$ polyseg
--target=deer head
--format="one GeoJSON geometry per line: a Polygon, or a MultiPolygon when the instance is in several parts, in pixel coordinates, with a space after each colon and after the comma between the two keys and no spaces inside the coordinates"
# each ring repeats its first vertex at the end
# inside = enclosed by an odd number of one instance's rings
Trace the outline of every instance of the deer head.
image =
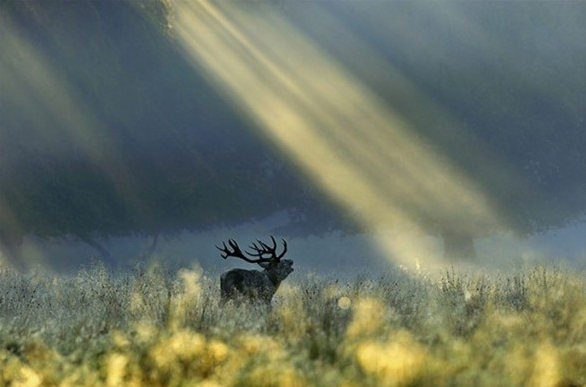
{"type": "Polygon", "coordinates": [[[221,252],[221,257],[225,259],[229,257],[238,258],[250,263],[256,263],[265,270],[261,271],[255,270],[233,269],[221,274],[221,304],[231,300],[238,302],[245,300],[254,302],[258,301],[266,303],[270,303],[281,282],[293,271],[293,261],[289,259],[281,259],[287,253],[287,242],[283,240],[283,251],[278,255],[277,250],[277,243],[271,235],[272,245],[267,244],[259,240],[249,246],[250,252],[241,250],[236,241],[229,239],[228,243],[224,242],[222,247],[216,246],[221,252]]]}

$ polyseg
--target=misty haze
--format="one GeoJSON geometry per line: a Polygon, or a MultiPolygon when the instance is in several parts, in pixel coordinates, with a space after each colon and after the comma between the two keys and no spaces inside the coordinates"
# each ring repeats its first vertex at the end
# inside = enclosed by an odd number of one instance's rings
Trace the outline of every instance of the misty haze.
{"type": "Polygon", "coordinates": [[[0,386],[356,386],[532,386],[569,387],[586,385],[586,1],[147,0],[0,0],[0,386]]]}

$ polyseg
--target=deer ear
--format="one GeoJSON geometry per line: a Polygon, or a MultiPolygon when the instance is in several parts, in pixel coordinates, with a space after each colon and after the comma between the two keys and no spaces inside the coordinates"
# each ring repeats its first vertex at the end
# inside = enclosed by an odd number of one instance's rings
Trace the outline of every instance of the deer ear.
{"type": "Polygon", "coordinates": [[[258,265],[262,267],[264,269],[268,269],[270,265],[270,262],[259,262],[258,265]]]}

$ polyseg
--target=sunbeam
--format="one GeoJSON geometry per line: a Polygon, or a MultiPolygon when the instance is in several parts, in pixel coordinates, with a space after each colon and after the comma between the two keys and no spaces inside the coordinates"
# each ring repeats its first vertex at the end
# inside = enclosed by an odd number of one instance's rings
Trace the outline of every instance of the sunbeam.
{"type": "MultiPolygon", "coordinates": [[[[421,234],[428,232],[418,221],[421,215],[454,229],[462,229],[476,223],[494,227],[503,223],[490,204],[490,200],[454,165],[423,142],[409,122],[384,103],[359,80],[340,65],[275,10],[267,11],[260,8],[252,10],[230,3],[200,1],[176,3],[176,31],[186,52],[197,66],[205,70],[209,77],[239,109],[251,119],[268,139],[283,152],[327,194],[367,230],[390,230],[395,224],[421,234]]],[[[395,241],[381,244],[388,256],[404,266],[412,267],[417,260],[429,263],[440,257],[417,243],[395,241]]]]}
{"type": "Polygon", "coordinates": [[[2,87],[4,95],[10,95],[16,109],[26,110],[20,115],[30,120],[30,127],[36,128],[40,137],[29,140],[36,145],[47,149],[68,145],[64,139],[70,140],[78,146],[79,150],[95,161],[102,159],[103,153],[107,150],[111,150],[114,145],[100,135],[100,125],[91,115],[91,111],[82,104],[83,99],[70,88],[67,83],[53,67],[48,59],[41,54],[31,42],[20,36],[18,30],[12,26],[9,19],[2,19],[0,26],[2,45],[7,51],[16,54],[10,58],[6,57],[0,62],[2,73],[2,87]],[[47,127],[58,128],[65,132],[65,136],[55,136],[53,132],[48,130],[39,130],[47,127]]]}
{"type": "MultiPolygon", "coordinates": [[[[3,146],[0,161],[3,173],[8,174],[10,169],[8,164],[23,159],[22,149],[27,149],[33,157],[45,160],[54,156],[65,159],[74,153],[87,160],[94,167],[103,169],[120,198],[124,198],[130,207],[141,208],[140,193],[134,188],[132,183],[133,176],[127,172],[120,160],[121,153],[107,134],[106,126],[97,116],[86,96],[82,94],[71,85],[66,75],[39,48],[38,43],[31,40],[19,31],[18,27],[0,13],[0,46],[12,55],[2,55],[0,59],[1,85],[3,101],[20,122],[3,125],[0,141],[5,141],[13,130],[17,135],[19,127],[26,128],[25,144],[11,148],[3,146]]],[[[31,231],[21,227],[22,213],[17,216],[15,208],[8,208],[0,199],[0,230],[5,239],[21,245],[22,237],[31,231]]],[[[10,262],[21,266],[38,265],[42,264],[42,254],[40,250],[32,254],[19,254],[21,262],[10,262]]],[[[78,192],[79,197],[85,198],[93,197],[91,192],[78,192]]],[[[0,252],[0,267],[6,258],[0,252]]],[[[77,158],[73,156],[68,162],[75,163],[77,158]]],[[[49,35],[53,32],[47,30],[45,34],[49,35]]]]}

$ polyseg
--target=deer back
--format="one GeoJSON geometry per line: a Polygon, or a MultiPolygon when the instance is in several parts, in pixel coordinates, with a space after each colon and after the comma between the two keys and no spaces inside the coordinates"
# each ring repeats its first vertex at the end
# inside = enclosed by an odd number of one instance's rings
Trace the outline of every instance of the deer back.
{"type": "Polygon", "coordinates": [[[249,301],[255,301],[270,302],[276,290],[274,286],[267,275],[263,272],[256,270],[233,269],[222,274],[221,279],[221,296],[223,303],[230,300],[249,301]]]}

